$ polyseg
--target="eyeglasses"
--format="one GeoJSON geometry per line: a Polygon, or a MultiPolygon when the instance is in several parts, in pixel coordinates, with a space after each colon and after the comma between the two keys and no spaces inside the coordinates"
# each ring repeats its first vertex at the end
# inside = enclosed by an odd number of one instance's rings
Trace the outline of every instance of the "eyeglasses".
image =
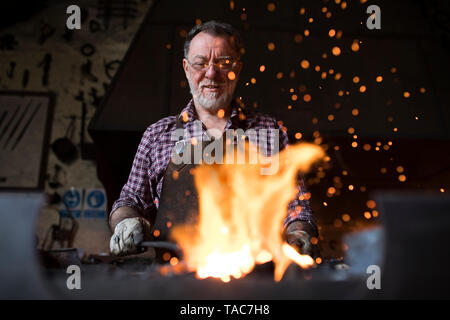
{"type": "Polygon", "coordinates": [[[199,72],[202,72],[207,70],[211,64],[212,64],[216,71],[217,70],[218,70],[222,72],[228,72],[234,69],[236,66],[238,62],[237,60],[229,59],[221,59],[217,62],[215,63],[203,62],[193,62],[193,63],[186,59],[189,64],[190,65],[191,65],[193,69],[199,72]]]}

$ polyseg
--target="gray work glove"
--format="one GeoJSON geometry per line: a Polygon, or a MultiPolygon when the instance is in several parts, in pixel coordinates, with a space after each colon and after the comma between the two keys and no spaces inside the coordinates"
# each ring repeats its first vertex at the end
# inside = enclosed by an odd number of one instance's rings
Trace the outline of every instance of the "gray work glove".
{"type": "Polygon", "coordinates": [[[143,227],[140,218],[136,217],[132,218],[127,218],[118,223],[115,228],[114,233],[111,238],[110,243],[110,250],[111,254],[116,255],[127,255],[137,253],[138,251],[137,245],[143,241],[144,239],[143,227]]]}
{"type": "Polygon", "coordinates": [[[301,254],[305,255],[309,255],[313,257],[315,255],[314,248],[311,242],[311,231],[312,233],[311,227],[307,222],[299,221],[295,221],[288,225],[285,235],[287,243],[297,249],[301,254]]]}
{"type": "Polygon", "coordinates": [[[288,244],[292,246],[298,250],[302,255],[307,255],[312,256],[313,254],[313,250],[312,245],[310,239],[311,238],[309,234],[305,231],[297,230],[286,234],[288,244]]]}

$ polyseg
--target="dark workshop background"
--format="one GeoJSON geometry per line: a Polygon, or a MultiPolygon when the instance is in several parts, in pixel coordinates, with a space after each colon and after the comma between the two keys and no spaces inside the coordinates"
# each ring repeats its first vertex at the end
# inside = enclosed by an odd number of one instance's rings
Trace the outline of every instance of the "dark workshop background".
{"type": "MultiPolygon", "coordinates": [[[[341,234],[378,225],[381,214],[371,196],[375,190],[418,189],[428,193],[447,193],[450,167],[450,118],[448,80],[449,70],[450,3],[444,0],[352,1],[328,0],[294,1],[156,1],[144,0],[40,1],[28,2],[17,0],[2,6],[0,24],[0,86],[2,91],[51,92],[55,98],[50,143],[65,135],[71,119],[75,119],[75,133],[70,138],[77,148],[77,157],[69,163],[60,160],[49,147],[44,191],[51,195],[68,188],[105,188],[110,207],[127,178],[140,136],[147,126],[165,116],[176,114],[189,101],[189,90],[181,64],[184,38],[192,25],[214,19],[230,22],[242,32],[245,44],[244,65],[237,91],[242,106],[274,115],[285,126],[292,143],[306,140],[326,147],[330,159],[305,177],[321,233],[321,248],[326,257],[341,257],[346,247],[340,242],[341,234]],[[66,30],[66,7],[76,3],[82,10],[82,30],[66,30]],[[381,8],[381,29],[368,30],[366,23],[369,16],[365,10],[374,3],[381,8]],[[58,185],[50,184],[58,169],[58,185]]],[[[80,218],[74,246],[95,253],[108,251],[110,234],[105,219],[80,218]]],[[[55,204],[46,207],[37,224],[40,241],[52,223],[58,220],[55,204]]]]}

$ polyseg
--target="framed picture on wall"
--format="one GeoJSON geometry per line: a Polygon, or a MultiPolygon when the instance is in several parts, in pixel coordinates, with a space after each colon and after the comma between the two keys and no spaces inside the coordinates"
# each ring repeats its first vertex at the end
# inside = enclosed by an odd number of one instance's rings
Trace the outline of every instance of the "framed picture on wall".
{"type": "Polygon", "coordinates": [[[15,91],[0,91],[0,189],[16,190],[43,190],[47,163],[50,136],[53,116],[54,100],[54,95],[51,93],[46,93],[15,91]]]}

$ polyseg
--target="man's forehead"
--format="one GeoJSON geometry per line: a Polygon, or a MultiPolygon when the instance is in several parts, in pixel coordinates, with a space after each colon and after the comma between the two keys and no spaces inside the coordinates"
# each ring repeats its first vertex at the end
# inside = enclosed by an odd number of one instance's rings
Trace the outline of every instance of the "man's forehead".
{"type": "Polygon", "coordinates": [[[217,36],[209,34],[205,32],[201,32],[195,36],[190,43],[189,53],[190,57],[201,56],[209,57],[210,53],[214,50],[215,55],[226,56],[231,56],[235,55],[235,51],[230,43],[230,38],[224,35],[217,36]]]}

